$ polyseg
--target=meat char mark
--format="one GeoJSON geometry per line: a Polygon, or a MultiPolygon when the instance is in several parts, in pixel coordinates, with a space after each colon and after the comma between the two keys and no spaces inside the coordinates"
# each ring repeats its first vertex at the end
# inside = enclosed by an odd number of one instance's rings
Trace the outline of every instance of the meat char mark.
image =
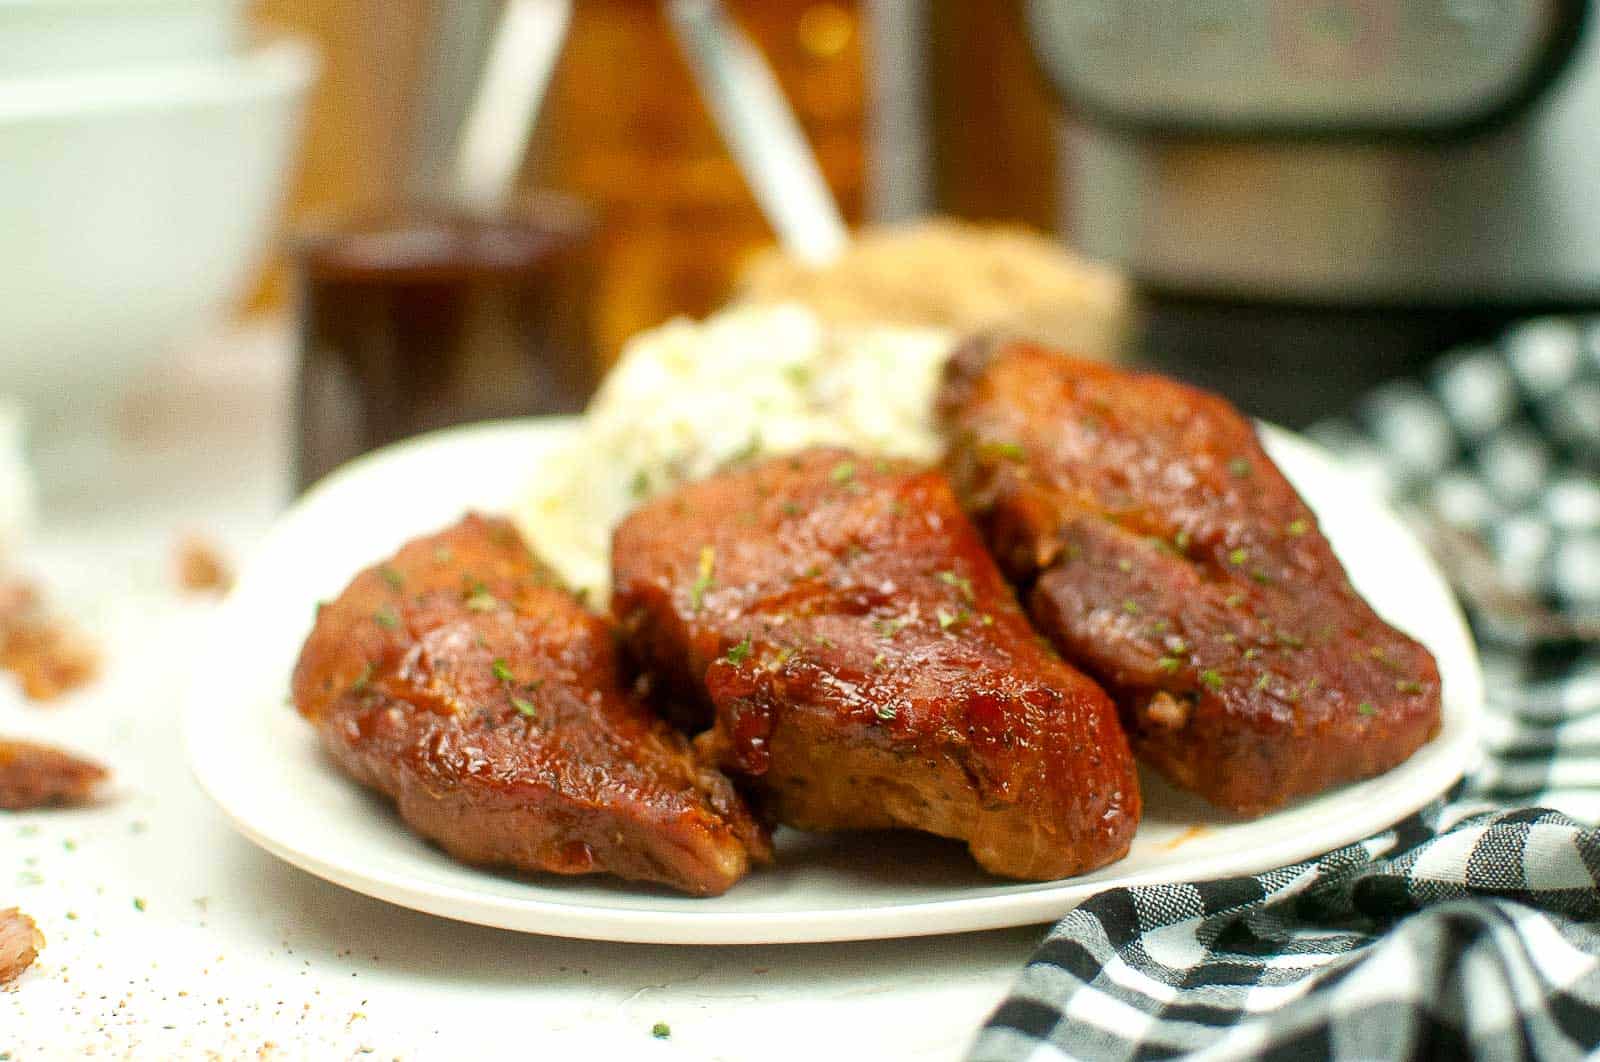
{"type": "Polygon", "coordinates": [[[1439,730],[1440,684],[1436,664],[1427,649],[1383,621],[1354,590],[1312,513],[1266,454],[1250,421],[1220,398],[1173,381],[1068,357],[1030,342],[981,339],[968,343],[951,359],[939,406],[951,440],[948,465],[962,499],[984,530],[996,557],[1028,599],[1032,616],[1066,658],[1098,678],[1116,698],[1136,750],[1174,781],[1226,809],[1252,816],[1345,782],[1380,774],[1402,762],[1439,730]]]}
{"type": "Polygon", "coordinates": [[[697,696],[709,727],[698,744],[757,792],[779,821],[806,830],[908,828],[964,840],[978,863],[994,874],[1048,880],[1089,871],[1125,855],[1139,815],[1139,797],[1130,752],[1108,697],[1092,681],[1062,662],[1034,632],[942,474],[835,450],[815,450],[720,474],[650,503],[624,520],[614,534],[613,608],[627,641],[659,683],[697,696]]]}
{"type": "Polygon", "coordinates": [[[390,561],[360,573],[338,599],[322,607],[293,674],[293,699],[337,764],[353,777],[390,797],[410,826],[464,862],[567,874],[599,872],[664,884],[695,895],[720,894],[770,855],[769,840],[725,777],[694,762],[687,740],[662,722],[621,682],[613,632],[605,620],[586,611],[533,556],[509,522],[470,515],[453,528],[409,542],[390,561]]]}

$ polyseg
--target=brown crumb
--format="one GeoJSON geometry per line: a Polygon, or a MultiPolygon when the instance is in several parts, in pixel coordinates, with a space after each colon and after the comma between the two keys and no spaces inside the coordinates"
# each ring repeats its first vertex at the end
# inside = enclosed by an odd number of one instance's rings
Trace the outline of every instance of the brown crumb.
{"type": "Polygon", "coordinates": [[[39,951],[44,947],[45,941],[33,920],[15,908],[0,911],[0,985],[10,983],[23,973],[35,960],[39,951]]]}
{"type": "Polygon", "coordinates": [[[0,738],[0,810],[19,811],[53,805],[75,805],[87,802],[109,774],[106,768],[94,762],[56,748],[35,743],[0,738]]]}
{"type": "Polygon", "coordinates": [[[99,672],[99,655],[86,635],[66,619],[53,615],[46,609],[36,586],[27,580],[12,578],[0,583],[0,667],[15,673],[24,695],[33,700],[51,700],[90,682],[99,672]]]}
{"type": "Polygon", "coordinates": [[[224,594],[233,585],[233,574],[228,561],[214,541],[200,534],[190,533],[179,539],[175,551],[176,568],[179,585],[186,592],[224,594]]]}
{"type": "Polygon", "coordinates": [[[0,645],[0,666],[15,673],[26,697],[38,701],[52,700],[93,680],[99,672],[99,655],[87,638],[68,622],[57,618],[48,618],[11,628],[0,645]]]}

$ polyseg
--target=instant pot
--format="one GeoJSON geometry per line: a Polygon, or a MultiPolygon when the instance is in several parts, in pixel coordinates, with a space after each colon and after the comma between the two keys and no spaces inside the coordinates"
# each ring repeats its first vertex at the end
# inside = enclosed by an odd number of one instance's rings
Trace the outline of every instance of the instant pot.
{"type": "Polygon", "coordinates": [[[1517,317],[1600,308],[1600,36],[1591,31],[1592,5],[1581,0],[1232,0],[1027,0],[1029,30],[1040,65],[1071,109],[1065,228],[1075,245],[1126,268],[1145,294],[1145,357],[1160,368],[1224,392],[1257,414],[1297,425],[1338,410],[1380,379],[1414,372],[1445,348],[1490,337],[1517,317]]]}

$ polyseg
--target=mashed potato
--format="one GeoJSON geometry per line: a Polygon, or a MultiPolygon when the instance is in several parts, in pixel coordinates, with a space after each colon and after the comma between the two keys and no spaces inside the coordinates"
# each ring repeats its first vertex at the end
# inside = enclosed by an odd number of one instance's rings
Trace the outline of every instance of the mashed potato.
{"type": "Polygon", "coordinates": [[[816,445],[840,445],[868,453],[935,461],[942,449],[932,422],[931,398],[952,340],[948,333],[930,330],[829,326],[799,305],[734,308],[700,322],[677,320],[633,338],[596,395],[569,450],[538,468],[536,482],[514,517],[539,551],[572,584],[603,596],[609,587],[609,536],[616,522],[638,503],[689,480],[703,477],[735,458],[792,452],[816,445]]]}

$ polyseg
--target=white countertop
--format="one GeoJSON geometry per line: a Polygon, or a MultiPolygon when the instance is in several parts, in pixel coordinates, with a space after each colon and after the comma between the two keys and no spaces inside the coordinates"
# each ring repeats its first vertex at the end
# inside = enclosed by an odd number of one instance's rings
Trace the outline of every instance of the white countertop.
{"type": "Polygon", "coordinates": [[[125,441],[75,489],[49,489],[25,563],[45,580],[52,598],[93,631],[107,655],[100,681],[53,706],[32,705],[0,682],[0,733],[54,741],[101,758],[116,771],[113,797],[97,808],[0,815],[0,908],[16,904],[36,920],[49,942],[36,965],[0,995],[0,1056],[16,1060],[97,1057],[437,1058],[498,1057],[611,1059],[957,1059],[1039,939],[1043,927],[895,941],[795,946],[705,948],[606,944],[523,935],[447,921],[369,900],[283,864],[236,835],[196,787],[185,765],[178,724],[192,654],[202,651],[212,602],[178,593],[170,570],[173,542],[186,529],[206,532],[243,563],[287,497],[287,344],[278,331],[238,337],[208,357],[176,361],[149,382],[135,405],[136,444],[125,441]],[[651,1037],[656,1022],[670,1025],[670,1039],[651,1037]]]}

